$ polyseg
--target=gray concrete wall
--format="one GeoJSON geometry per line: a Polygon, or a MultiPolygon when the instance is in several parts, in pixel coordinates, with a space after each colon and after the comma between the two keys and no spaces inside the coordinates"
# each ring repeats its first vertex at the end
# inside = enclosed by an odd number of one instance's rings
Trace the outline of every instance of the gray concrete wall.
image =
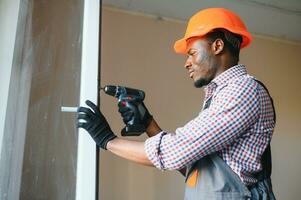
{"type": "Polygon", "coordinates": [[[10,78],[11,77],[11,73],[13,58],[15,39],[16,34],[20,0],[0,0],[0,30],[1,34],[0,41],[2,48],[0,48],[0,81],[1,79],[0,90],[1,97],[0,100],[0,158],[1,160],[2,141],[3,137],[5,120],[7,104],[8,95],[10,78]]]}
{"type": "Polygon", "coordinates": [[[20,199],[28,200],[37,199],[75,199],[76,181],[77,146],[78,135],[75,126],[75,114],[61,113],[60,106],[75,106],[79,104],[80,82],[83,4],[83,0],[67,1],[53,0],[49,1],[43,0],[27,0],[21,2],[13,62],[9,86],[8,100],[1,154],[0,177],[1,186],[0,199],[7,199],[11,200],[20,199]]]}

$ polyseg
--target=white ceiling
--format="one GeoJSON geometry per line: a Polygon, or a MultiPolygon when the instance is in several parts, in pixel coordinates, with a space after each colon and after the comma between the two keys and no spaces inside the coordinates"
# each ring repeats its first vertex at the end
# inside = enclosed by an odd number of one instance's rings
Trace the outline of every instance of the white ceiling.
{"type": "Polygon", "coordinates": [[[203,8],[214,7],[222,7],[230,9],[239,15],[243,20],[251,32],[263,35],[276,37],[278,38],[292,40],[301,41],[301,0],[103,0],[104,5],[112,6],[120,9],[148,14],[160,17],[172,18],[178,20],[187,21],[194,13],[203,8]]]}

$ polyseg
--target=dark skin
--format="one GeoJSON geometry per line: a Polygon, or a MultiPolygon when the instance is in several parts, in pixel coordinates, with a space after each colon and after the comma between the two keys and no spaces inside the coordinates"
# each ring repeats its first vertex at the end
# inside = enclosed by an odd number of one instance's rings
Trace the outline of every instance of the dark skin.
{"type": "Polygon", "coordinates": [[[220,39],[216,39],[214,42],[209,42],[206,38],[202,39],[197,38],[193,38],[188,41],[188,46],[187,59],[185,63],[184,67],[188,70],[190,78],[194,80],[195,87],[199,88],[204,86],[210,83],[210,81],[230,67],[236,65],[237,61],[224,46],[224,42],[220,39]]]}
{"type": "MultiPolygon", "coordinates": [[[[212,80],[230,67],[237,64],[237,59],[233,58],[230,52],[225,48],[224,43],[221,39],[217,39],[214,41],[210,41],[204,37],[202,38],[193,38],[188,40],[187,59],[184,66],[188,70],[189,76],[193,79],[195,87],[199,88],[208,84],[212,80]]],[[[128,160],[130,160],[140,164],[150,166],[154,166],[148,158],[144,149],[144,142],[131,141],[129,140],[118,138],[116,138],[107,143],[107,150],[108,150],[117,155],[128,160]]],[[[146,132],[149,137],[156,135],[162,131],[162,130],[155,120],[153,119],[147,129],[146,132]]],[[[184,168],[179,171],[183,174],[185,174],[186,169],[184,168]]]]}

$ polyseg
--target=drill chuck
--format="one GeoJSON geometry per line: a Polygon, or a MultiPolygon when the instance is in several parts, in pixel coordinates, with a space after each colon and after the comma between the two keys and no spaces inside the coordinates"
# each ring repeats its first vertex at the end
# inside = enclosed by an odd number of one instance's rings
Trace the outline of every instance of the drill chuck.
{"type": "Polygon", "coordinates": [[[104,92],[109,95],[112,96],[117,97],[116,94],[117,90],[117,86],[109,85],[108,85],[104,87],[104,92]]]}

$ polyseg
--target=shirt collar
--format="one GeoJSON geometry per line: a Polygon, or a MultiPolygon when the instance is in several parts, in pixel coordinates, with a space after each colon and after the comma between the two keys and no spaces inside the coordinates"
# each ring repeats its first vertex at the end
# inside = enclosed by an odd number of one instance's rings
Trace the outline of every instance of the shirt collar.
{"type": "Polygon", "coordinates": [[[218,87],[228,83],[231,79],[244,75],[248,74],[247,73],[246,67],[243,65],[242,65],[238,64],[240,65],[236,65],[232,67],[231,67],[222,73],[220,74],[216,77],[204,88],[205,90],[206,91],[204,92],[213,90],[218,87]]]}

